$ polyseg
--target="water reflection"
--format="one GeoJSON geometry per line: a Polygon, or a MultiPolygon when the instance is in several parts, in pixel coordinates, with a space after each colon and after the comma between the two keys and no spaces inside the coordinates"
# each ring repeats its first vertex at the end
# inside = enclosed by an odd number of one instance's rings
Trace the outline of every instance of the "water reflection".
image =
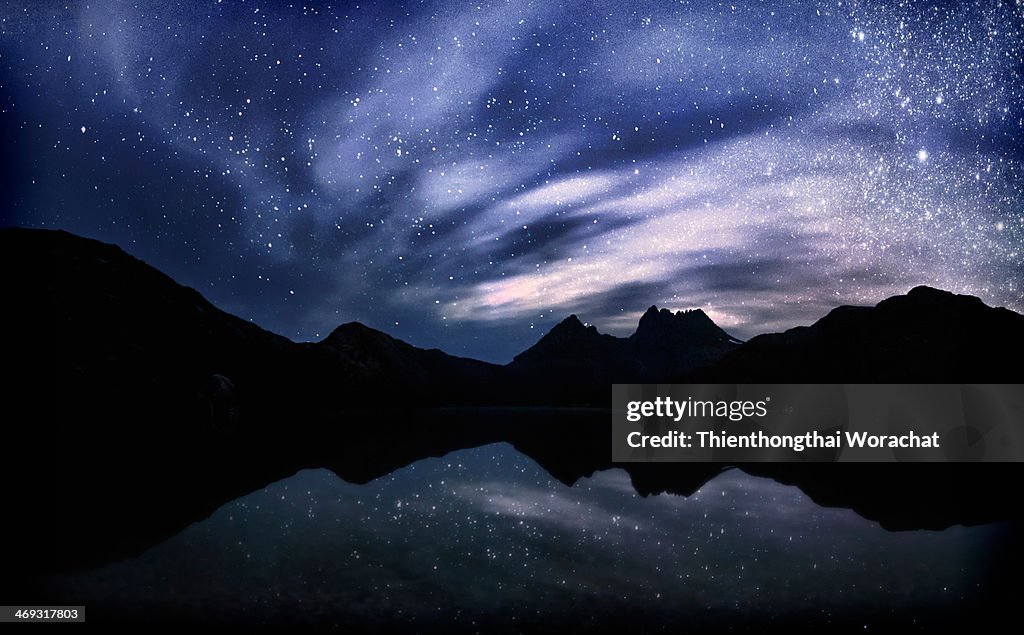
{"type": "Polygon", "coordinates": [[[667,495],[640,498],[622,470],[600,472],[568,489],[507,444],[496,444],[419,462],[366,485],[347,484],[328,470],[307,470],[236,501],[138,558],[52,581],[59,594],[88,605],[94,618],[264,623],[297,621],[343,628],[463,626],[468,629],[565,621],[576,629],[640,620],[649,628],[722,624],[840,624],[885,619],[914,623],[941,618],[941,608],[968,607],[985,592],[989,543],[997,527],[955,528],[940,532],[888,532],[848,510],[820,508],[796,489],[734,471],[723,473],[690,498],[667,495]]]}

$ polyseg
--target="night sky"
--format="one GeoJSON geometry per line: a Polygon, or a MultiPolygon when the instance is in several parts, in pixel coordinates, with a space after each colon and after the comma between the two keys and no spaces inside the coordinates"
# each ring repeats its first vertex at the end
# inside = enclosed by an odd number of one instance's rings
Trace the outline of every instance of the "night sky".
{"type": "Polygon", "coordinates": [[[1019,2],[911,3],[835,2],[432,2],[294,3],[254,1],[50,3],[7,2],[0,12],[0,122],[4,224],[61,228],[116,244],[206,295],[214,304],[296,340],[320,339],[342,322],[358,320],[419,345],[505,362],[570,312],[608,332],[628,334],[651,303],[675,309],[698,307],[739,338],[810,322],[840,303],[872,303],[921,283],[978,295],[991,304],[1024,310],[1024,9],[1019,2]]]}

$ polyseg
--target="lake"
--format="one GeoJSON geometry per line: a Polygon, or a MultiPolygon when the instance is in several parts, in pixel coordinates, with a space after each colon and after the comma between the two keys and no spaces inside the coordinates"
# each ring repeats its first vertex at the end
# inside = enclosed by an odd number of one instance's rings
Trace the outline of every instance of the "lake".
{"type": "Polygon", "coordinates": [[[55,596],[86,606],[89,620],[262,625],[305,624],[341,630],[513,630],[540,626],[592,630],[640,625],[646,630],[744,628],[927,626],[963,616],[998,593],[991,566],[1008,528],[997,525],[932,531],[890,532],[848,510],[821,508],[795,488],[730,470],[713,479],[692,496],[637,496],[625,471],[613,468],[566,487],[508,444],[499,443],[422,460],[364,485],[347,483],[326,469],[306,470],[232,502],[142,555],[90,571],[56,576],[46,583],[55,596]]]}

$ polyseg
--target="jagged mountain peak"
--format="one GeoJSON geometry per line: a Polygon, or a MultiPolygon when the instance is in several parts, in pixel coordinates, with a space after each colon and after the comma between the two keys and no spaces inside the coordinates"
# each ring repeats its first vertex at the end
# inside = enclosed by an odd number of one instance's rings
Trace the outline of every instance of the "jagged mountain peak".
{"type": "Polygon", "coordinates": [[[674,311],[665,307],[660,308],[656,305],[652,305],[645,311],[645,315],[652,314],[674,316],[679,315],[698,314],[705,315],[702,309],[698,308],[686,309],[674,311]]]}
{"type": "Polygon", "coordinates": [[[577,315],[573,314],[558,323],[539,340],[538,344],[545,342],[555,342],[569,340],[603,338],[610,338],[613,336],[601,334],[595,326],[586,324],[579,319],[577,315]]]}
{"type": "Polygon", "coordinates": [[[688,340],[699,342],[738,341],[723,330],[700,308],[673,312],[665,308],[659,309],[653,305],[642,315],[635,333],[629,338],[638,341],[665,344],[671,341],[688,340]]]}
{"type": "Polygon", "coordinates": [[[599,333],[595,326],[585,324],[574,314],[556,325],[533,346],[516,357],[512,364],[515,369],[532,368],[533,372],[552,373],[552,380],[577,381],[594,384],[630,380],[638,381],[663,377],[672,377],[717,360],[740,343],[720,328],[700,309],[675,312],[652,305],[643,315],[634,334],[626,338],[599,333]]]}
{"type": "MultiPolygon", "coordinates": [[[[580,320],[576,314],[572,314],[564,319],[555,326],[552,330],[553,331],[557,330],[568,331],[587,330],[587,326],[580,320]]],[[[589,327],[595,330],[597,328],[589,327]]]]}
{"type": "Polygon", "coordinates": [[[638,326],[638,331],[646,326],[650,326],[658,324],[685,324],[706,323],[714,324],[710,317],[700,308],[683,310],[674,312],[666,308],[659,309],[656,305],[652,305],[643,315],[640,320],[638,326]]]}

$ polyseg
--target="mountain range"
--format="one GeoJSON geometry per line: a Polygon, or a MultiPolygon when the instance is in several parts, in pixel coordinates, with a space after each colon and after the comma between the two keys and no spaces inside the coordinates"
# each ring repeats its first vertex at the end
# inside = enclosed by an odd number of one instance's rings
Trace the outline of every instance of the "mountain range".
{"type": "MultiPolygon", "coordinates": [[[[629,338],[612,337],[570,315],[506,366],[421,349],[356,322],[341,325],[319,343],[296,343],[218,309],[196,292],[113,246],[60,231],[12,228],[0,230],[0,286],[6,298],[2,318],[6,375],[4,406],[9,504],[21,511],[12,544],[25,546],[10,566],[62,568],[106,561],[142,550],[235,498],[306,467],[327,466],[351,481],[367,481],[418,459],[489,442],[508,441],[566,483],[609,466],[610,383],[743,382],[933,382],[958,383],[1006,381],[1005,371],[1024,354],[1024,315],[987,306],[977,298],[920,286],[872,307],[838,307],[814,324],[741,342],[721,329],[701,310],[673,312],[651,306],[629,338]],[[47,553],[48,565],[29,558],[32,553],[47,553]]],[[[956,466],[871,466],[870,472],[815,465],[742,465],[743,470],[796,485],[823,504],[847,506],[892,528],[934,527],[1018,517],[1019,511],[990,486],[1016,466],[968,471],[956,466]]],[[[639,493],[692,492],[725,466],[625,464],[639,493]]]]}
{"type": "Polygon", "coordinates": [[[700,309],[678,312],[649,307],[631,337],[608,336],[571,315],[504,367],[418,348],[356,322],[341,325],[319,343],[295,343],[218,309],[195,292],[113,246],[58,231],[15,229],[0,230],[1,283],[13,301],[5,315],[6,332],[20,334],[15,347],[28,346],[17,359],[49,380],[54,393],[70,397],[44,400],[59,419],[72,414],[59,411],[70,402],[78,414],[87,406],[109,410],[112,404],[164,404],[178,415],[196,416],[192,409],[230,418],[272,417],[281,410],[323,412],[376,403],[383,392],[388,404],[408,406],[467,405],[547,405],[608,406],[610,383],[727,382],[961,382],[1000,381],[1002,364],[1024,353],[1024,316],[1006,309],[988,307],[979,299],[921,286],[871,307],[840,306],[813,324],[740,342],[721,329],[700,309]],[[50,349],[45,357],[35,354],[40,346],[50,349]]]}

